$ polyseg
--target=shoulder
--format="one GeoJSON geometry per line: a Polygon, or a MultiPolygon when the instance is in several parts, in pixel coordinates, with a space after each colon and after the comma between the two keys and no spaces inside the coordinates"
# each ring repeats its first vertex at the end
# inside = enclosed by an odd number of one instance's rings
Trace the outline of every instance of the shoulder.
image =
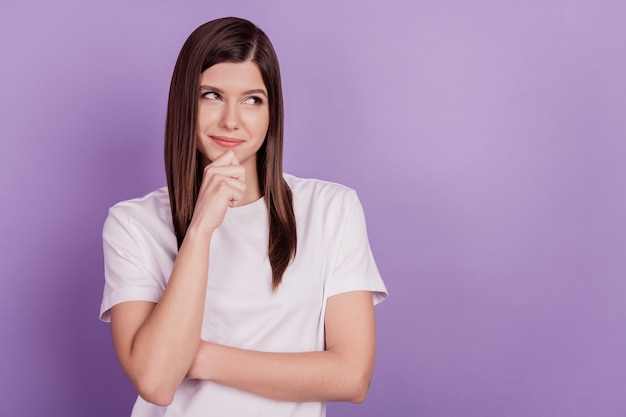
{"type": "Polygon", "coordinates": [[[119,202],[110,208],[108,212],[117,214],[134,216],[141,215],[159,215],[165,211],[169,212],[170,208],[169,197],[168,192],[166,187],[162,187],[143,196],[119,202]]]}
{"type": "Polygon", "coordinates": [[[171,230],[171,214],[168,190],[165,186],[143,196],[119,202],[110,208],[107,219],[105,223],[105,227],[114,220],[117,223],[140,225],[145,228],[164,227],[171,230]]]}
{"type": "Polygon", "coordinates": [[[352,205],[358,202],[356,191],[351,188],[341,184],[317,179],[311,179],[299,178],[289,174],[283,174],[286,181],[292,191],[295,204],[305,204],[303,203],[313,204],[317,206],[321,205],[325,206],[332,203],[333,204],[352,205]]]}

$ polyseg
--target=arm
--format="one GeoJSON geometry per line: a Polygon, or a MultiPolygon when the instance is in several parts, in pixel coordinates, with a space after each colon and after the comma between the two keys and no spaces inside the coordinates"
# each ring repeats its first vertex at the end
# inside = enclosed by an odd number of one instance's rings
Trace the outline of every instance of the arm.
{"type": "Polygon", "coordinates": [[[367,291],[354,291],[333,296],[328,299],[325,318],[326,350],[319,352],[289,353],[273,353],[244,350],[201,341],[196,357],[188,374],[189,378],[212,380],[217,383],[236,388],[269,398],[287,401],[343,401],[362,402],[367,395],[374,365],[375,349],[375,319],[371,293],[367,291]]]}
{"type": "Polygon", "coordinates": [[[227,207],[243,199],[245,188],[243,169],[230,152],[219,158],[205,169],[202,185],[192,220],[175,262],[167,285],[158,304],[141,301],[120,303],[111,309],[111,325],[114,347],[121,365],[139,394],[147,401],[160,405],[168,405],[173,399],[175,391],[189,369],[199,345],[207,282],[210,243],[213,232],[222,223],[227,207]]]}

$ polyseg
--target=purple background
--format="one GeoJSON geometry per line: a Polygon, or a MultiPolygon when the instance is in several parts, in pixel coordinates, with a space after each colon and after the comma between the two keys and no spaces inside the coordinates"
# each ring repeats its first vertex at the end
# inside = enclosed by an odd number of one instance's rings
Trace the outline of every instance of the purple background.
{"type": "Polygon", "coordinates": [[[276,46],[283,72],[287,119],[286,170],[296,175],[338,181],[357,189],[365,207],[372,248],[392,296],[378,307],[379,343],[376,372],[369,398],[363,405],[331,404],[329,416],[585,416],[626,416],[626,100],[626,5],[623,1],[408,1],[363,2],[199,1],[17,2],[0,2],[0,208],[0,338],[0,416],[128,416],[135,395],[113,356],[108,326],[97,320],[102,288],[101,228],[109,205],[163,186],[162,143],[167,90],[177,52],[190,32],[206,20],[227,15],[247,17],[265,29],[276,46]]]}

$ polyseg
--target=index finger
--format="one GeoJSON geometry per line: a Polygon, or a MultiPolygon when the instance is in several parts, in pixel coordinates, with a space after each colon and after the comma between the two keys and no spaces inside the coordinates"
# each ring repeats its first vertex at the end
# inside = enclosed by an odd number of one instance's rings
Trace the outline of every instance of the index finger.
{"type": "Polygon", "coordinates": [[[220,166],[239,165],[239,163],[233,151],[231,150],[230,150],[225,152],[219,157],[210,164],[211,165],[216,166],[220,166]]]}

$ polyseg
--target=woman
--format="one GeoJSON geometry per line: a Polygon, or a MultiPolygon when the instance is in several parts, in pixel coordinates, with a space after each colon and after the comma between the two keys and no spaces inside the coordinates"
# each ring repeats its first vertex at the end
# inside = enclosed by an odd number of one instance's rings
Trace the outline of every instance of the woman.
{"type": "Polygon", "coordinates": [[[375,325],[373,306],[387,295],[369,249],[363,213],[355,192],[340,185],[282,174],[283,112],[281,84],[277,58],[268,37],[252,23],[238,18],[224,18],[205,23],[191,34],[181,50],[172,78],[166,124],[165,155],[168,186],[138,199],[122,202],[111,208],[104,226],[105,286],[100,319],[110,321],[115,351],[124,370],[139,393],[132,416],[325,416],[325,401],[364,401],[374,367],[375,325]]]}

